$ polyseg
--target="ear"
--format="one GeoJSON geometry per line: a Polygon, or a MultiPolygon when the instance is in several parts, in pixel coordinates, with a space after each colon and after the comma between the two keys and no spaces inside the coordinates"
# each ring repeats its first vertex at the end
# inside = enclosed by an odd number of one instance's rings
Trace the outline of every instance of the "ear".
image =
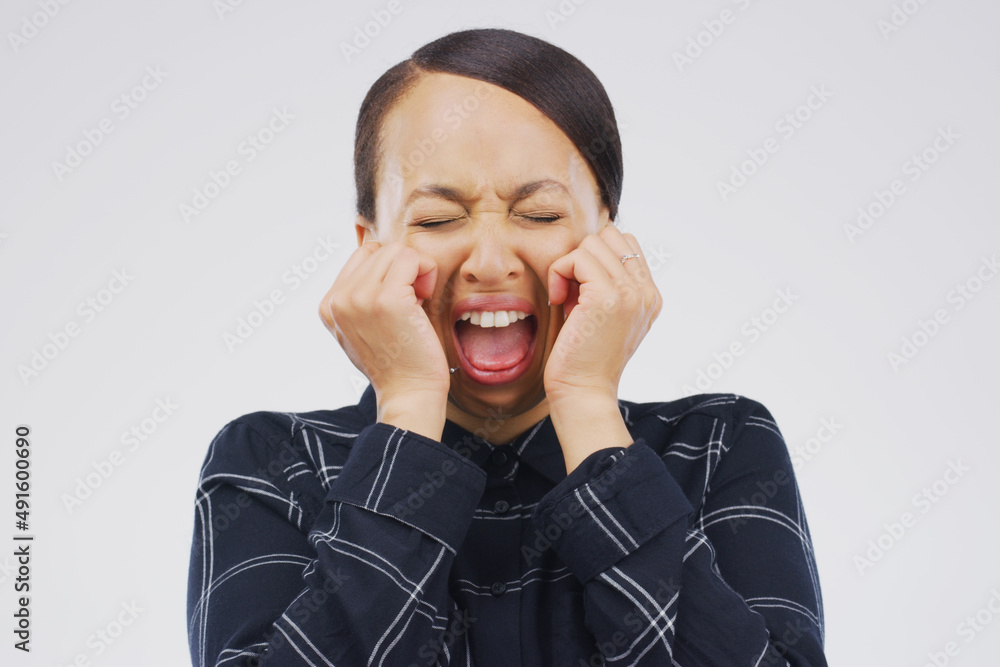
{"type": "Polygon", "coordinates": [[[374,239],[374,227],[367,219],[360,215],[357,215],[355,224],[358,243],[359,248],[366,242],[374,239]]]}

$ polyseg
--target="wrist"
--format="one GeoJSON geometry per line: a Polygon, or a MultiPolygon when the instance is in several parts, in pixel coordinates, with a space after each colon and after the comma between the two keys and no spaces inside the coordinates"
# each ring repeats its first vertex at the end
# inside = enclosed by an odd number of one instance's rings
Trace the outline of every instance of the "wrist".
{"type": "Polygon", "coordinates": [[[433,391],[411,391],[403,395],[377,396],[377,421],[410,431],[437,441],[441,439],[446,418],[447,396],[433,391]]]}
{"type": "Polygon", "coordinates": [[[612,390],[585,389],[579,388],[570,390],[561,390],[557,392],[546,391],[546,398],[553,421],[562,420],[568,423],[590,419],[592,414],[596,421],[614,415],[620,417],[620,413],[616,393],[612,390]]]}
{"type": "Polygon", "coordinates": [[[609,397],[605,392],[597,393],[581,393],[561,397],[557,400],[549,402],[550,416],[565,458],[567,474],[571,472],[585,459],[591,454],[602,449],[614,447],[628,447],[634,441],[622,417],[616,397],[609,397]]]}

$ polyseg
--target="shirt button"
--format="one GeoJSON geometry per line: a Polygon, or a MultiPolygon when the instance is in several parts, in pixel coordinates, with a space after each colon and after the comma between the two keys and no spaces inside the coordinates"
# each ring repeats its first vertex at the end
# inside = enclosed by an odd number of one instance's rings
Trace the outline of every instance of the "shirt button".
{"type": "Polygon", "coordinates": [[[499,515],[503,515],[509,510],[510,506],[508,502],[504,500],[498,500],[494,505],[494,512],[499,515]]]}
{"type": "Polygon", "coordinates": [[[506,589],[505,583],[499,581],[492,584],[491,588],[491,592],[494,596],[498,597],[504,593],[506,589]]]}
{"type": "Polygon", "coordinates": [[[492,465],[499,467],[505,465],[508,461],[509,457],[506,451],[502,449],[495,449],[491,456],[491,461],[492,465]]]}

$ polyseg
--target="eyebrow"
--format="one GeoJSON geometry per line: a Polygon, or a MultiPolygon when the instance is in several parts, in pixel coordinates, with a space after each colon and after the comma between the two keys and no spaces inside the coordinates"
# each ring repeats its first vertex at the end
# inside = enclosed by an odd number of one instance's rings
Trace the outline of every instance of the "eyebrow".
{"type": "MultiPolygon", "coordinates": [[[[441,198],[454,201],[463,201],[467,200],[457,188],[436,184],[432,184],[416,188],[407,199],[404,206],[410,205],[414,200],[422,198],[441,198]]],[[[512,203],[516,203],[525,199],[537,192],[543,190],[555,190],[560,191],[568,195],[569,191],[561,182],[551,179],[541,179],[520,185],[507,199],[512,203]]]]}

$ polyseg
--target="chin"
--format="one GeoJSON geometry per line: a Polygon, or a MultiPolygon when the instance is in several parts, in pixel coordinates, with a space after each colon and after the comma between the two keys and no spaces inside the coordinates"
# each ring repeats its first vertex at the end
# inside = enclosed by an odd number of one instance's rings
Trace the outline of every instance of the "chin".
{"type": "Polygon", "coordinates": [[[477,384],[476,389],[469,391],[453,380],[449,400],[453,405],[471,416],[496,418],[502,415],[510,417],[525,413],[535,407],[546,398],[541,378],[526,388],[523,381],[528,378],[521,378],[521,381],[497,385],[485,386],[477,384]]]}

